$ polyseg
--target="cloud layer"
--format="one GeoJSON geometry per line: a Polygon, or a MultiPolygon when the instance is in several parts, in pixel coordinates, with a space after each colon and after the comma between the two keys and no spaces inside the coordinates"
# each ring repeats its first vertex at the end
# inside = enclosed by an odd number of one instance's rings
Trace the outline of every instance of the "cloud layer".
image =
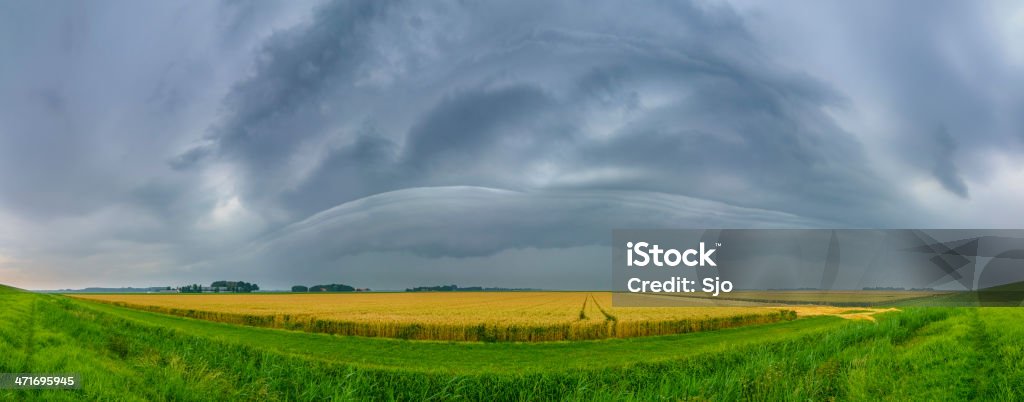
{"type": "Polygon", "coordinates": [[[377,287],[396,288],[442,282],[489,286],[600,287],[609,262],[597,258],[616,227],[1015,227],[1024,223],[1024,214],[1007,207],[1024,200],[1021,109],[1024,105],[1020,5],[953,3],[780,4],[769,8],[743,2],[659,2],[637,7],[614,2],[508,3],[331,1],[261,5],[234,2],[176,5],[103,2],[57,8],[18,4],[0,12],[0,49],[19,62],[0,65],[0,154],[0,268],[6,282],[32,287],[99,285],[157,285],[238,277],[278,287],[313,280],[357,280],[377,287]],[[582,273],[596,278],[582,285],[565,279],[582,273]]]}

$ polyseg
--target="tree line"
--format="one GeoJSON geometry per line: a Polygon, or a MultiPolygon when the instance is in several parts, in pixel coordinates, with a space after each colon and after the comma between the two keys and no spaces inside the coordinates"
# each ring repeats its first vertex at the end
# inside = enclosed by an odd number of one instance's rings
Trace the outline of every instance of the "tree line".
{"type": "Polygon", "coordinates": [[[215,281],[208,287],[204,287],[198,284],[187,285],[176,288],[181,293],[201,293],[208,292],[218,293],[222,292],[229,293],[251,293],[260,289],[258,285],[254,283],[250,283],[242,281],[215,281]]]}
{"type": "MultiPolygon", "coordinates": [[[[296,285],[292,287],[292,292],[351,292],[357,290],[355,287],[343,284],[329,284],[327,285],[317,285],[308,287],[301,285],[296,285]]],[[[363,291],[368,291],[369,289],[357,289],[363,291]]]]}
{"type": "Polygon", "coordinates": [[[535,290],[537,289],[523,288],[513,288],[491,287],[482,287],[478,286],[466,287],[462,287],[452,284],[450,285],[428,286],[423,286],[405,289],[406,292],[420,292],[429,291],[433,292],[438,291],[526,291],[535,290]]]}

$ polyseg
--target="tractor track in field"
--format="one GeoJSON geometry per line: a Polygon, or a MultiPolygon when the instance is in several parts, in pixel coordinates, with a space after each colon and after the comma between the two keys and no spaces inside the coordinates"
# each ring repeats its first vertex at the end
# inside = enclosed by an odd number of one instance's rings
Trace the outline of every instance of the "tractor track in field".
{"type": "Polygon", "coordinates": [[[22,372],[28,373],[31,372],[31,363],[35,350],[35,330],[37,318],[36,318],[38,307],[38,300],[33,300],[29,312],[29,318],[27,324],[24,349],[25,353],[25,359],[22,365],[22,372]]]}
{"type": "Polygon", "coordinates": [[[596,300],[591,293],[590,297],[591,301],[605,317],[606,321],[614,322],[617,321],[617,317],[607,312],[596,300]]]}
{"type": "Polygon", "coordinates": [[[584,301],[582,306],[579,312],[579,321],[583,321],[587,320],[586,310],[588,299],[593,296],[589,293],[584,297],[584,301]]]}
{"type": "Polygon", "coordinates": [[[973,390],[978,394],[983,395],[993,386],[992,381],[994,374],[992,365],[990,359],[994,356],[1001,356],[999,352],[994,346],[989,332],[986,325],[980,318],[977,309],[972,309],[969,314],[970,332],[970,341],[973,347],[975,356],[973,360],[974,368],[971,373],[970,380],[974,385],[973,390]]]}

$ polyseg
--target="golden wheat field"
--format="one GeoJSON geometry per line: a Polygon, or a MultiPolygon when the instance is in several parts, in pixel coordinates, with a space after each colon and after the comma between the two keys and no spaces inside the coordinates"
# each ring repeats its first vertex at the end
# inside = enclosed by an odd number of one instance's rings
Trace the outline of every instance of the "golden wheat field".
{"type": "Polygon", "coordinates": [[[760,307],[717,307],[613,308],[609,292],[473,292],[431,293],[333,293],[261,294],[78,294],[74,297],[156,312],[220,322],[344,335],[389,337],[405,339],[459,341],[544,341],[577,340],[660,335],[708,330],[793,319],[797,313],[788,309],[760,307]]]}

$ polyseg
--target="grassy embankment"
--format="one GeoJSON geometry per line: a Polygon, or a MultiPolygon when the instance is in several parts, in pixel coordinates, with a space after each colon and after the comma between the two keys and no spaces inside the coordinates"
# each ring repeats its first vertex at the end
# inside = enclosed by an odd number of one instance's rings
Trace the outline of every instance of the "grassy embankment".
{"type": "Polygon", "coordinates": [[[229,325],[132,310],[54,296],[0,290],[0,368],[0,372],[76,372],[82,374],[83,390],[0,391],[0,399],[210,400],[215,399],[447,399],[526,400],[543,399],[715,399],[856,400],[1019,399],[1024,392],[1024,309],[915,309],[881,315],[876,323],[823,317],[717,331],[658,337],[551,343],[449,343],[335,336],[229,325]]]}

